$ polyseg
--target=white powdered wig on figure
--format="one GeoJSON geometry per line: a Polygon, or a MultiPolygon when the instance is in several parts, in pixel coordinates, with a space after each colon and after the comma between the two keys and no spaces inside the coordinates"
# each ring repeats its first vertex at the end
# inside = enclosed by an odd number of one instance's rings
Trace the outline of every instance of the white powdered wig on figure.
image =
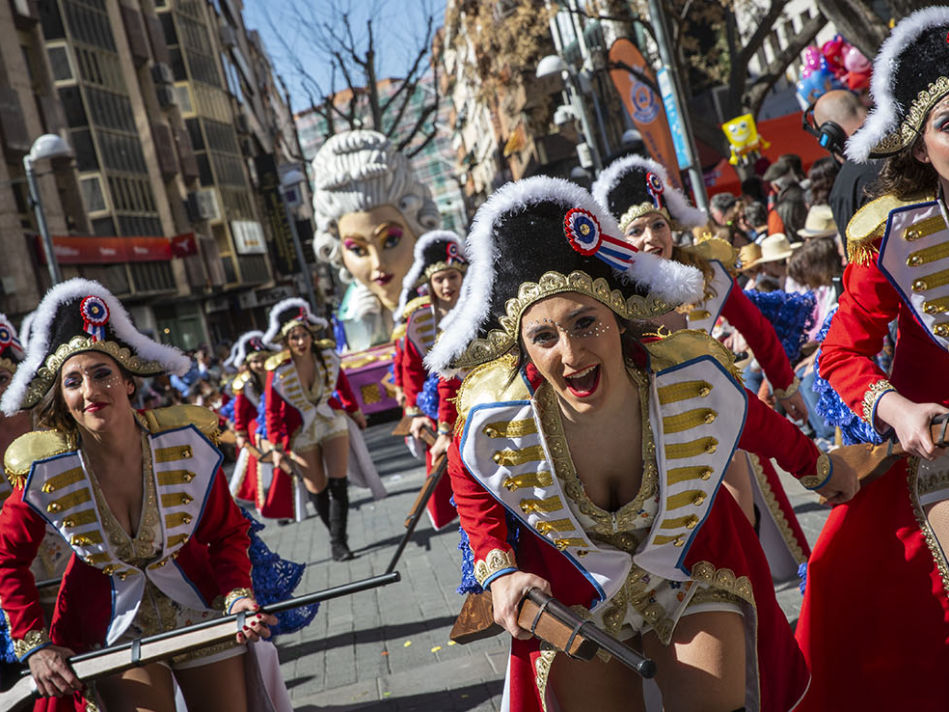
{"type": "Polygon", "coordinates": [[[108,328],[141,359],[159,364],[165,372],[183,375],[190,369],[190,359],[176,347],[158,343],[138,331],[121,302],[107,289],[97,282],[80,278],[74,278],[59,284],[50,289],[41,301],[34,314],[26,356],[0,401],[0,409],[7,415],[12,415],[20,409],[29,385],[50,354],[50,341],[54,328],[54,320],[60,307],[67,302],[89,296],[99,297],[109,310],[108,328]]]}
{"type": "Polygon", "coordinates": [[[328,138],[312,161],[315,187],[313,204],[317,227],[313,246],[317,259],[330,263],[337,268],[341,279],[348,284],[353,278],[343,265],[337,221],[348,213],[369,211],[388,204],[400,211],[408,228],[417,236],[440,225],[441,217],[428,187],[419,181],[406,156],[383,134],[369,130],[354,130],[340,133],[328,138]]]}
{"type": "MultiPolygon", "coordinates": [[[[506,184],[499,189],[479,208],[466,241],[466,252],[469,264],[458,305],[441,321],[442,334],[425,359],[426,368],[447,375],[454,372],[453,360],[461,355],[489,320],[495,285],[495,263],[500,257],[495,234],[499,219],[506,214],[524,212],[533,204],[549,201],[568,207],[586,210],[595,217],[603,233],[621,239],[621,233],[616,220],[581,187],[563,179],[538,176],[506,184]]],[[[674,306],[695,302],[702,298],[704,287],[703,275],[697,269],[645,253],[638,253],[632,265],[623,273],[613,270],[620,282],[630,281],[648,290],[649,296],[660,299],[674,306]]]]}

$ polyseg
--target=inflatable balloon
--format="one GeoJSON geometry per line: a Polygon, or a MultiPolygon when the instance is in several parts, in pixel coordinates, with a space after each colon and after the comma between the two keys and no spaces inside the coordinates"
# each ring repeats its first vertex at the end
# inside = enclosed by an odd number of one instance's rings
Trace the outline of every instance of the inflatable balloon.
{"type": "Polygon", "coordinates": [[[805,48],[802,54],[803,58],[801,77],[806,78],[810,76],[812,72],[818,69],[820,65],[820,61],[822,56],[820,50],[815,46],[812,45],[805,48]]]}
{"type": "Polygon", "coordinates": [[[722,128],[729,142],[731,155],[729,161],[730,165],[736,165],[740,162],[753,160],[758,151],[766,149],[771,145],[758,134],[753,114],[747,113],[723,123],[722,128]]]}
{"type": "Polygon", "coordinates": [[[808,76],[801,79],[796,86],[798,100],[804,109],[828,91],[836,89],[843,89],[844,85],[834,75],[828,66],[826,58],[821,57],[819,67],[808,76]]]}
{"type": "Polygon", "coordinates": [[[821,48],[821,53],[827,63],[829,69],[835,77],[840,78],[846,74],[846,70],[843,63],[843,58],[846,51],[850,46],[841,34],[837,34],[830,40],[824,43],[821,48]]]}
{"type": "Polygon", "coordinates": [[[859,92],[865,90],[869,87],[870,79],[872,72],[872,63],[856,47],[850,46],[844,56],[844,65],[847,70],[845,80],[849,89],[859,92]]]}

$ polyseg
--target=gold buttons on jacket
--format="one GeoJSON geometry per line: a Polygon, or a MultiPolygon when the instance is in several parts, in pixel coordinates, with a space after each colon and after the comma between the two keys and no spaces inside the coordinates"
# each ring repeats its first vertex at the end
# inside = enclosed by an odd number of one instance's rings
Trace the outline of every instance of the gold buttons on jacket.
{"type": "Polygon", "coordinates": [[[700,506],[707,500],[707,495],[703,492],[699,492],[694,496],[692,500],[692,504],[696,506],[700,506]]]}

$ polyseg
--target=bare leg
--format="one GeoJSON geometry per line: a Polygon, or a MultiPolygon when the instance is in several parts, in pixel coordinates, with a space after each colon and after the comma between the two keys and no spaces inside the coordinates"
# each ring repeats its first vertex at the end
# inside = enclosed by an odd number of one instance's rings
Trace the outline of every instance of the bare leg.
{"type": "Polygon", "coordinates": [[[247,712],[247,696],[243,654],[203,666],[174,671],[175,676],[180,686],[189,710],[204,712],[247,712]]]}
{"type": "Polygon", "coordinates": [[[755,524],[753,487],[751,479],[753,477],[746,453],[737,449],[727,469],[723,483],[725,487],[735,500],[751,524],[755,524]]]}
{"type": "Polygon", "coordinates": [[[944,558],[949,552],[949,500],[942,500],[926,506],[924,510],[934,534],[942,550],[944,558]]]}
{"type": "Polygon", "coordinates": [[[99,681],[96,686],[105,708],[111,712],[175,712],[175,707],[172,674],[166,666],[157,663],[130,669],[120,674],[99,681]]]}
{"type": "MultiPolygon", "coordinates": [[[[591,661],[574,660],[563,654],[557,654],[552,665],[548,684],[553,692],[561,712],[640,712],[644,712],[642,679],[613,658],[607,664],[595,656],[591,661]]],[[[632,644],[635,648],[639,643],[639,639],[634,637],[632,644]]]]}
{"type": "Polygon", "coordinates": [[[716,611],[684,616],[678,623],[669,646],[662,645],[654,632],[643,635],[644,653],[657,662],[657,681],[662,692],[664,711],[669,712],[731,712],[745,706],[745,672],[746,646],[743,620],[739,613],[716,611]]]}
{"type": "Polygon", "coordinates": [[[313,449],[298,454],[306,462],[306,466],[299,466],[299,471],[306,489],[312,494],[317,494],[323,491],[327,485],[326,476],[323,463],[323,449],[319,446],[313,449]]]}
{"type": "Polygon", "coordinates": [[[348,432],[323,442],[322,446],[323,456],[323,462],[325,465],[325,471],[330,478],[343,478],[347,476],[349,449],[349,441],[348,432]]]}

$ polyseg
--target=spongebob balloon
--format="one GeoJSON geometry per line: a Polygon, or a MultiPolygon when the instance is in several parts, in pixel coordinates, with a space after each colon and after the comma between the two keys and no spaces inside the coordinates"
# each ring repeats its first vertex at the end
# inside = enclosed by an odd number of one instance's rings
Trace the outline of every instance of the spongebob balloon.
{"type": "Polygon", "coordinates": [[[740,161],[752,160],[752,154],[756,154],[761,150],[767,149],[771,144],[759,136],[752,114],[747,113],[723,123],[722,128],[729,142],[731,154],[729,161],[730,165],[737,165],[740,161]]]}

